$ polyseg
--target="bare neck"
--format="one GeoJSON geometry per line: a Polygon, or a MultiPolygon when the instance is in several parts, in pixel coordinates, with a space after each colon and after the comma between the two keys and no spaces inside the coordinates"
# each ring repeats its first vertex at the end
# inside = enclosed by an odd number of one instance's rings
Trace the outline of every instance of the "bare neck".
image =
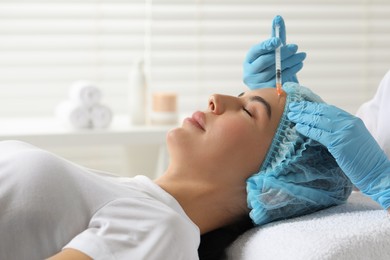
{"type": "Polygon", "coordinates": [[[177,200],[188,216],[200,229],[201,235],[218,228],[228,225],[232,223],[249,212],[246,206],[246,197],[245,180],[239,185],[230,185],[201,180],[197,178],[181,178],[180,175],[166,173],[155,181],[158,185],[173,196],[177,200]]]}

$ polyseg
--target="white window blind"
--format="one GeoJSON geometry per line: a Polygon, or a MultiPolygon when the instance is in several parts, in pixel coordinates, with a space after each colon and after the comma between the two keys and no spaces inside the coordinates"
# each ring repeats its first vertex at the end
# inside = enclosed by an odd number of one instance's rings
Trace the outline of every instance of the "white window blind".
{"type": "Polygon", "coordinates": [[[96,83],[103,91],[103,101],[113,108],[115,113],[123,112],[126,100],[125,95],[127,79],[131,63],[135,57],[143,54],[144,46],[145,2],[140,0],[108,0],[94,1],[82,0],[78,1],[72,0],[27,1],[12,0],[8,1],[0,0],[0,116],[53,116],[55,107],[58,103],[67,97],[67,91],[72,82],[82,79],[89,80],[96,83]]]}
{"type": "Polygon", "coordinates": [[[48,1],[18,0],[0,0],[0,117],[51,116],[56,105],[66,97],[68,87],[73,81],[84,79],[92,81],[102,88],[104,102],[112,108],[116,114],[127,113],[127,79],[132,62],[138,57],[145,55],[149,78],[149,91],[176,91],[179,96],[179,108],[181,113],[189,113],[196,109],[206,108],[208,96],[212,93],[224,93],[236,95],[245,89],[242,80],[242,63],[248,49],[253,45],[270,37],[272,18],[279,13],[284,17],[287,28],[287,42],[298,44],[300,50],[307,52],[308,56],[299,77],[301,84],[312,88],[327,101],[354,113],[361,103],[371,98],[382,77],[390,67],[390,53],[387,48],[390,44],[390,1],[386,0],[302,0],[294,1],[262,0],[107,0],[94,1],[82,0],[52,0],[48,1]]]}

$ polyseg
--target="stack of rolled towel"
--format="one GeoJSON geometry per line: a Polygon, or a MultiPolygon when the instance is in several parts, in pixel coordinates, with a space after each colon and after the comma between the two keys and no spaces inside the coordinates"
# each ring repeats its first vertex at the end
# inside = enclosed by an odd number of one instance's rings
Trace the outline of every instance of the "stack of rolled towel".
{"type": "Polygon", "coordinates": [[[73,83],[69,90],[69,98],[59,104],[56,109],[56,115],[64,125],[66,125],[76,129],[91,128],[105,128],[109,126],[112,120],[112,112],[110,108],[102,104],[101,105],[102,92],[97,86],[87,81],[78,81],[73,83]]]}

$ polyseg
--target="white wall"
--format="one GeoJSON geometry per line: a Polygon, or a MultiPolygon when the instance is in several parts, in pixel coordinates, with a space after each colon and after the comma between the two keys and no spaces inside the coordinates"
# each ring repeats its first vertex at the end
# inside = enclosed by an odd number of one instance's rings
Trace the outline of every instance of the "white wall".
{"type": "MultiPolygon", "coordinates": [[[[55,106],[66,97],[69,85],[75,80],[86,79],[93,81],[102,89],[104,102],[112,108],[115,114],[127,113],[127,77],[133,61],[140,56],[144,56],[148,65],[149,91],[165,90],[176,91],[179,96],[179,110],[187,114],[192,110],[205,108],[208,95],[217,91],[235,95],[246,89],[241,80],[242,69],[241,65],[249,46],[269,38],[272,18],[278,13],[285,18],[288,42],[298,44],[299,48],[308,54],[303,71],[299,74],[300,82],[316,91],[327,101],[354,113],[360,104],[372,96],[381,78],[390,67],[390,1],[384,0],[300,0],[296,1],[266,0],[157,0],[153,1],[137,0],[51,0],[44,1],[0,0],[0,117],[25,117],[52,116],[55,106]]],[[[98,150],[92,147],[88,151],[80,148],[69,150],[55,149],[60,153],[83,164],[103,169],[117,171],[118,167],[116,152],[119,147],[107,147],[98,150]]],[[[149,167],[149,159],[145,150],[144,163],[135,168],[149,167]]]]}

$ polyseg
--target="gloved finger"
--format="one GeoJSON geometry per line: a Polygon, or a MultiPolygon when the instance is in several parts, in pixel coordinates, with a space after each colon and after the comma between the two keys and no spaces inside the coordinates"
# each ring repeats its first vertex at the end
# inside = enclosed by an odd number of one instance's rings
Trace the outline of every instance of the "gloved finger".
{"type": "Polygon", "coordinates": [[[276,25],[279,25],[279,37],[283,45],[286,45],[286,33],[285,24],[283,18],[279,15],[278,15],[273,19],[272,26],[272,37],[276,37],[275,33],[275,29],[276,25]]]}
{"type": "MultiPolygon", "coordinates": [[[[274,69],[275,59],[275,52],[270,52],[260,56],[255,60],[251,63],[244,63],[246,73],[255,73],[263,71],[267,68],[274,69]]],[[[301,62],[305,59],[306,55],[305,53],[301,53],[295,57],[295,54],[298,48],[296,44],[291,44],[284,46],[281,50],[282,68],[291,67],[297,63],[301,62]],[[283,63],[286,62],[286,64],[283,63]]]]}
{"type": "MultiPolygon", "coordinates": [[[[275,79],[275,69],[273,65],[260,71],[253,72],[248,74],[244,76],[244,83],[252,89],[261,88],[258,86],[267,87],[275,87],[276,82],[275,79]],[[255,84],[257,86],[251,86],[255,84]],[[261,83],[266,83],[264,84],[261,83]]],[[[292,67],[284,69],[282,65],[282,79],[283,83],[286,82],[294,82],[298,83],[295,74],[304,67],[302,62],[292,67]]],[[[244,70],[249,71],[250,69],[246,67],[244,70]]],[[[247,65],[250,66],[251,64],[247,65]]]]}
{"type": "Polygon", "coordinates": [[[290,112],[291,111],[302,110],[302,113],[314,114],[319,115],[332,119],[332,124],[334,128],[338,125],[345,125],[347,120],[349,121],[350,119],[355,118],[354,116],[338,107],[324,103],[318,103],[306,101],[302,101],[300,102],[294,102],[289,105],[290,112]]]}
{"type": "Polygon", "coordinates": [[[270,52],[272,53],[264,54],[262,55],[255,60],[251,63],[244,63],[244,68],[246,73],[256,73],[261,72],[267,68],[271,67],[274,68],[275,61],[275,57],[274,52],[270,52]]]}
{"type": "Polygon", "coordinates": [[[293,67],[294,66],[298,64],[303,62],[304,61],[306,57],[306,53],[297,53],[284,59],[281,64],[282,65],[282,69],[287,68],[293,67]]]}
{"type": "Polygon", "coordinates": [[[293,112],[298,111],[303,112],[301,113],[313,114],[322,115],[327,113],[327,110],[329,110],[330,105],[329,105],[325,103],[318,103],[307,101],[303,101],[299,102],[293,102],[289,104],[289,111],[293,112]]]}
{"type": "Polygon", "coordinates": [[[247,54],[245,61],[245,62],[250,63],[251,63],[256,60],[260,56],[273,51],[280,45],[281,45],[281,40],[277,38],[273,37],[265,41],[255,45],[251,47],[247,54]]]}
{"type": "Polygon", "coordinates": [[[300,63],[294,64],[298,61],[295,61],[295,60],[291,62],[291,65],[286,63],[284,64],[286,65],[282,65],[282,78],[283,82],[286,82],[291,81],[292,78],[296,76],[296,75],[303,67],[303,62],[298,62],[300,63]]]}
{"type": "Polygon", "coordinates": [[[261,72],[263,73],[251,74],[244,77],[244,83],[251,89],[257,89],[263,87],[274,87],[275,85],[275,79],[272,80],[274,74],[267,72],[268,73],[261,72]]]}
{"type": "Polygon", "coordinates": [[[275,70],[274,61],[272,61],[272,59],[266,57],[270,56],[274,56],[272,55],[268,54],[258,58],[258,60],[261,60],[261,63],[244,63],[244,82],[250,81],[247,83],[254,82],[259,82],[259,83],[268,81],[272,79],[272,77],[275,77],[275,70]]]}
{"type": "Polygon", "coordinates": [[[286,69],[282,68],[282,83],[289,82],[294,82],[298,83],[298,81],[296,77],[296,74],[303,68],[303,64],[302,62],[298,64],[295,65],[295,66],[286,69]]]}
{"type": "Polygon", "coordinates": [[[260,79],[264,82],[273,80],[275,83],[276,85],[275,76],[275,68],[274,63],[273,65],[264,69],[260,72],[256,73],[262,76],[261,77],[257,78],[260,79]]]}
{"type": "Polygon", "coordinates": [[[328,147],[330,143],[329,143],[332,138],[330,138],[331,133],[328,132],[323,130],[314,128],[307,125],[300,124],[296,124],[296,130],[303,135],[308,137],[322,144],[327,147],[328,147]]]}
{"type": "Polygon", "coordinates": [[[297,73],[303,68],[303,62],[301,62],[289,68],[284,68],[282,67],[283,74],[286,79],[293,78],[296,74],[297,73]]]}
{"type": "Polygon", "coordinates": [[[296,112],[289,112],[287,115],[289,119],[290,120],[295,123],[302,125],[306,125],[312,128],[328,132],[332,132],[333,125],[331,119],[327,117],[322,115],[310,114],[305,113],[302,111],[296,112]]]}
{"type": "MultiPolygon", "coordinates": [[[[275,62],[275,52],[270,52],[266,54],[259,57],[254,61],[251,63],[255,66],[258,67],[258,71],[260,71],[265,68],[272,66],[274,66],[275,62]]],[[[297,56],[295,56],[296,53],[298,49],[298,46],[294,44],[288,44],[290,45],[283,46],[281,49],[281,58],[282,62],[286,62],[289,58],[294,57],[298,60],[303,60],[306,56],[306,54],[301,54],[297,56]]],[[[288,65],[289,67],[292,65],[288,65]]]]}
{"type": "Polygon", "coordinates": [[[298,46],[295,44],[287,44],[289,45],[282,46],[281,49],[281,60],[287,59],[289,57],[294,55],[297,51],[298,50],[298,46]]]}

